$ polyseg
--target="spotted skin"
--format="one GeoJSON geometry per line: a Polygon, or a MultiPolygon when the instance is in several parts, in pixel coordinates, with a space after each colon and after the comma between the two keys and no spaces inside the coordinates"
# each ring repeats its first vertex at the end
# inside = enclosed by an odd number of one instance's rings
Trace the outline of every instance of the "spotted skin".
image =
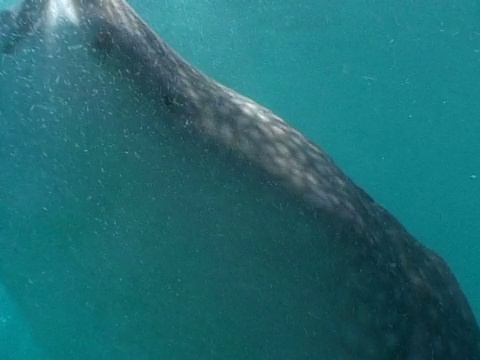
{"type": "MultiPolygon", "coordinates": [[[[340,343],[353,358],[362,359],[416,360],[439,359],[480,359],[480,332],[472,311],[455,278],[444,261],[439,256],[416,241],[397,220],[350,180],[321,149],[269,110],[209,78],[183,60],[146,25],[130,6],[121,0],[72,0],[80,19],[79,27],[83,28],[90,38],[89,46],[101,57],[104,70],[119,72],[130,81],[165,114],[169,126],[184,139],[200,140],[215,152],[228,154],[242,169],[253,169],[294,200],[299,209],[317,219],[319,226],[326,228],[331,242],[339,242],[350,251],[348,273],[362,272],[350,283],[348,274],[343,275],[348,289],[337,292],[343,296],[328,295],[340,302],[345,295],[359,300],[352,313],[339,311],[335,318],[352,324],[362,332],[368,342],[346,332],[339,335],[340,343]]],[[[49,1],[27,0],[17,12],[15,26],[7,26],[11,33],[4,36],[3,53],[12,53],[20,41],[41,25],[49,1]]],[[[319,293],[312,296],[328,296],[319,293]]]]}

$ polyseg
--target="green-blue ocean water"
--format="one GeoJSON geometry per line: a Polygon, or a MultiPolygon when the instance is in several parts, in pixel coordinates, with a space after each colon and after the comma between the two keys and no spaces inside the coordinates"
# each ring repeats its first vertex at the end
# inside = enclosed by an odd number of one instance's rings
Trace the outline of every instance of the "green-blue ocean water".
{"type": "Polygon", "coordinates": [[[131,4],[157,32],[190,62],[212,77],[273,110],[327,151],[347,174],[399,219],[418,240],[442,255],[453,269],[478,317],[480,308],[480,157],[480,2],[463,0],[453,2],[433,1],[352,0],[334,1],[278,1],[270,0],[226,2],[220,0],[202,1],[170,1],[158,8],[155,1],[135,0],[131,4]]]}
{"type": "MultiPolygon", "coordinates": [[[[326,150],[346,173],[401,221],[417,239],[443,256],[452,268],[478,317],[480,313],[479,259],[480,205],[480,124],[478,120],[480,87],[480,3],[473,1],[330,1],[238,1],[234,2],[197,0],[157,1],[136,0],[129,2],[149,24],[185,58],[210,76],[273,110],[326,150]]],[[[6,294],[1,300],[0,329],[9,339],[0,338],[0,343],[13,344],[15,335],[24,340],[27,332],[6,294]]],[[[18,351],[8,350],[11,359],[30,359],[35,357],[19,342],[18,351]]]]}

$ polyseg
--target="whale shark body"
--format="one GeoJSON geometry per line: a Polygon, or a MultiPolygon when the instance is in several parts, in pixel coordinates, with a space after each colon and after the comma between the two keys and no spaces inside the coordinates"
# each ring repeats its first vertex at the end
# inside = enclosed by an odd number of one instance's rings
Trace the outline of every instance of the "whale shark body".
{"type": "Polygon", "coordinates": [[[14,9],[1,12],[0,125],[0,219],[0,277],[31,328],[46,359],[411,359],[480,359],[480,331],[468,303],[451,271],[441,258],[415,240],[398,221],[343,174],[326,153],[269,110],[210,79],[181,58],[148,27],[127,3],[121,0],[26,0],[14,9]]]}

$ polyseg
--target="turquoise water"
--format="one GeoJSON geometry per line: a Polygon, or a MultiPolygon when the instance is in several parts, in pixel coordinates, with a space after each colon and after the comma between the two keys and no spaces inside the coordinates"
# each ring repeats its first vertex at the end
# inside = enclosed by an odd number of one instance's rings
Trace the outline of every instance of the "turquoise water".
{"type": "Polygon", "coordinates": [[[0,287],[0,358],[8,360],[24,360],[22,359],[34,360],[41,359],[40,354],[36,348],[28,327],[23,320],[18,310],[6,291],[1,285],[0,287]]]}
{"type": "Polygon", "coordinates": [[[162,9],[155,10],[154,1],[137,1],[130,2],[148,22],[186,59],[214,78],[270,108],[327,150],[344,171],[396,216],[419,240],[442,255],[456,274],[478,317],[480,313],[480,240],[480,120],[480,4],[465,0],[451,2],[425,1],[302,1],[301,6],[297,2],[266,0],[229,2],[219,1],[168,1],[162,9]]]}
{"type": "MultiPolygon", "coordinates": [[[[480,7],[473,1],[438,2],[434,1],[304,1],[300,4],[284,1],[239,1],[234,3],[219,1],[162,1],[131,1],[132,6],[186,59],[214,78],[270,108],[327,150],[345,172],[395,215],[419,240],[442,255],[456,274],[478,318],[480,314],[479,258],[480,200],[480,124],[478,120],[480,87],[480,7]]],[[[33,346],[29,348],[28,328],[21,320],[7,294],[3,294],[0,310],[0,344],[17,344],[14,350],[8,350],[6,359],[31,359],[35,357],[33,346]]]]}

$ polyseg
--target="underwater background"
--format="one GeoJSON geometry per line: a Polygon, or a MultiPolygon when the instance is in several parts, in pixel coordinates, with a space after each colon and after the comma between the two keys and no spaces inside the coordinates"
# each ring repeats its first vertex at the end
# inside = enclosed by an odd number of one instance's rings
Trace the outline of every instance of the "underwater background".
{"type": "Polygon", "coordinates": [[[157,32],[185,58],[210,76],[271,109],[322,147],[351,178],[398,218],[417,239],[443,256],[456,274],[478,317],[480,313],[480,72],[480,2],[465,0],[453,1],[380,1],[376,0],[278,1],[273,0],[225,2],[221,1],[170,1],[156,11],[154,1],[136,1],[130,3],[157,32]]]}
{"type": "MultiPolygon", "coordinates": [[[[322,147],[351,178],[400,220],[419,241],[438,252],[450,265],[478,318],[480,314],[480,244],[479,240],[480,224],[480,2],[468,0],[447,1],[377,0],[315,0],[293,1],[257,0],[228,2],[221,0],[150,0],[136,0],[129,3],[171,46],[191,63],[213,78],[271,109],[322,147]]],[[[28,334],[28,329],[6,294],[0,286],[0,359],[33,359],[37,356],[28,334]]],[[[0,8],[11,3],[0,0],[0,8]]]]}

